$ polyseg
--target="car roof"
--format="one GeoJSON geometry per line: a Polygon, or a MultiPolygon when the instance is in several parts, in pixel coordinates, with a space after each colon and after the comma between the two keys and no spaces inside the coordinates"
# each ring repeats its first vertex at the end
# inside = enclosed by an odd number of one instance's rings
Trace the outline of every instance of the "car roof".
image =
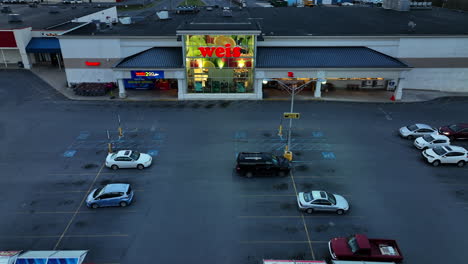
{"type": "Polygon", "coordinates": [[[447,140],[449,139],[448,137],[444,135],[436,134],[435,133],[430,135],[435,139],[443,139],[447,140]]]}
{"type": "Polygon", "coordinates": [[[315,191],[311,191],[313,199],[313,200],[320,199],[328,199],[327,193],[324,191],[319,191],[313,190],[315,191]]]}
{"type": "Polygon", "coordinates": [[[103,189],[103,193],[120,192],[126,192],[130,186],[129,184],[119,183],[115,183],[113,184],[107,184],[103,189]]]}
{"type": "Polygon", "coordinates": [[[450,145],[451,146],[444,146],[445,150],[451,152],[466,152],[468,151],[464,148],[463,147],[450,145]]]}
{"type": "Polygon", "coordinates": [[[432,126],[425,124],[414,124],[419,128],[428,128],[432,129],[432,126]]]}
{"type": "Polygon", "coordinates": [[[121,150],[117,152],[117,155],[120,156],[131,156],[129,155],[133,152],[130,150],[121,150]]]}

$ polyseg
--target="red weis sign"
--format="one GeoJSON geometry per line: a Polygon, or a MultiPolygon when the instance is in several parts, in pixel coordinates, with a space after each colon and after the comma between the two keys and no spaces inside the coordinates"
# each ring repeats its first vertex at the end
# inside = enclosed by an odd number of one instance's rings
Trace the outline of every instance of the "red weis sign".
{"type": "Polygon", "coordinates": [[[232,49],[230,44],[226,44],[225,47],[200,47],[198,48],[201,53],[203,57],[212,57],[214,52],[215,56],[219,58],[226,57],[240,57],[241,53],[241,48],[239,47],[233,47],[232,49]]]}

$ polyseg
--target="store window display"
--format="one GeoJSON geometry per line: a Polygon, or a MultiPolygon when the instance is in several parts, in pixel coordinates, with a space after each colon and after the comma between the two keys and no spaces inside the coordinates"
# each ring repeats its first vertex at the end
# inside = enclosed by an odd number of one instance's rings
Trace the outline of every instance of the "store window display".
{"type": "Polygon", "coordinates": [[[188,91],[190,93],[253,93],[253,80],[255,37],[252,35],[189,35],[184,38],[185,44],[185,49],[188,91]]]}

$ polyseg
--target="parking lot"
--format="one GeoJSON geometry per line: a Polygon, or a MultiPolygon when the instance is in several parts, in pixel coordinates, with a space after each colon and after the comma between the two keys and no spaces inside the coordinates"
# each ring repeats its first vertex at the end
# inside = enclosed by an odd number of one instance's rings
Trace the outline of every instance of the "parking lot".
{"type": "MultiPolygon", "coordinates": [[[[280,115],[289,108],[288,102],[70,102],[54,92],[41,81],[21,71],[8,73],[9,80],[0,89],[0,146],[3,150],[0,161],[2,191],[0,206],[3,215],[0,226],[0,249],[8,250],[89,249],[89,254],[85,262],[98,264],[111,263],[190,262],[261,263],[261,259],[325,259],[329,257],[327,243],[333,237],[364,233],[371,237],[397,239],[407,263],[436,264],[442,257],[451,263],[463,263],[468,256],[464,248],[468,231],[465,226],[468,216],[468,167],[445,166],[433,167],[425,163],[411,141],[398,138],[398,127],[421,121],[437,126],[466,120],[466,98],[451,98],[416,104],[381,104],[363,103],[297,102],[296,110],[301,113],[301,119],[294,121],[292,148],[294,155],[294,170],[288,177],[243,178],[234,174],[235,155],[242,151],[282,151],[285,141],[277,135],[280,115]],[[305,214],[297,209],[296,192],[312,190],[325,190],[345,196],[352,206],[345,216],[326,213],[305,214]],[[125,208],[101,208],[94,210],[86,208],[84,200],[89,191],[111,182],[129,182],[135,191],[135,203],[125,208]],[[142,171],[126,169],[113,171],[103,166],[107,150],[107,129],[115,149],[134,148],[153,155],[153,166],[142,171]],[[121,117],[124,136],[119,140],[117,114],[121,117]]],[[[468,147],[468,142],[459,141],[457,145],[468,147]]],[[[6,79],[6,72],[0,72],[0,80],[6,79]]]]}

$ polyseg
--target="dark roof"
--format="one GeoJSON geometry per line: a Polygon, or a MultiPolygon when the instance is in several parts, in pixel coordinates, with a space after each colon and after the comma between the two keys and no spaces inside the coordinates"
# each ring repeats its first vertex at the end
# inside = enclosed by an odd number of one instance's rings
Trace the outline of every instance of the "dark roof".
{"type": "Polygon", "coordinates": [[[31,39],[26,48],[27,53],[59,53],[61,52],[59,40],[58,39],[53,37],[45,38],[35,38],[35,37],[31,39]]]}
{"type": "Polygon", "coordinates": [[[170,14],[171,19],[165,20],[160,20],[155,16],[150,16],[143,20],[129,25],[120,24],[110,29],[97,32],[94,24],[89,25],[73,31],[66,35],[87,35],[132,36],[175,36],[178,30],[234,30],[242,27],[246,30],[254,29],[259,25],[266,37],[273,36],[351,36],[355,35],[364,36],[413,35],[468,35],[468,13],[461,12],[435,7],[431,10],[419,10],[403,12],[374,7],[345,6],[339,7],[331,7],[298,8],[292,7],[270,8],[259,7],[239,9],[233,7],[233,17],[221,17],[221,8],[210,11],[203,9],[198,14],[170,14]],[[415,32],[408,32],[408,23],[410,19],[416,23],[415,32]]]}
{"type": "Polygon", "coordinates": [[[71,8],[71,5],[65,5],[61,4],[57,5],[45,5],[41,4],[34,8],[28,6],[30,5],[15,4],[13,5],[9,5],[12,11],[10,14],[20,14],[23,22],[8,23],[8,14],[4,13],[0,13],[0,29],[12,29],[30,27],[34,29],[48,29],[48,27],[59,26],[50,29],[53,30],[67,30],[73,28],[80,24],[70,23],[66,23],[76,18],[100,11],[109,7],[98,6],[96,5],[91,6],[88,4],[80,4],[75,9],[71,8]],[[59,13],[49,13],[50,8],[56,8],[59,13]]]}
{"type": "Polygon", "coordinates": [[[119,62],[115,67],[118,68],[183,68],[182,48],[178,47],[155,47],[128,57],[119,62]]]}
{"type": "Polygon", "coordinates": [[[371,49],[364,47],[257,47],[257,68],[407,68],[408,66],[399,60],[371,49]]]}

